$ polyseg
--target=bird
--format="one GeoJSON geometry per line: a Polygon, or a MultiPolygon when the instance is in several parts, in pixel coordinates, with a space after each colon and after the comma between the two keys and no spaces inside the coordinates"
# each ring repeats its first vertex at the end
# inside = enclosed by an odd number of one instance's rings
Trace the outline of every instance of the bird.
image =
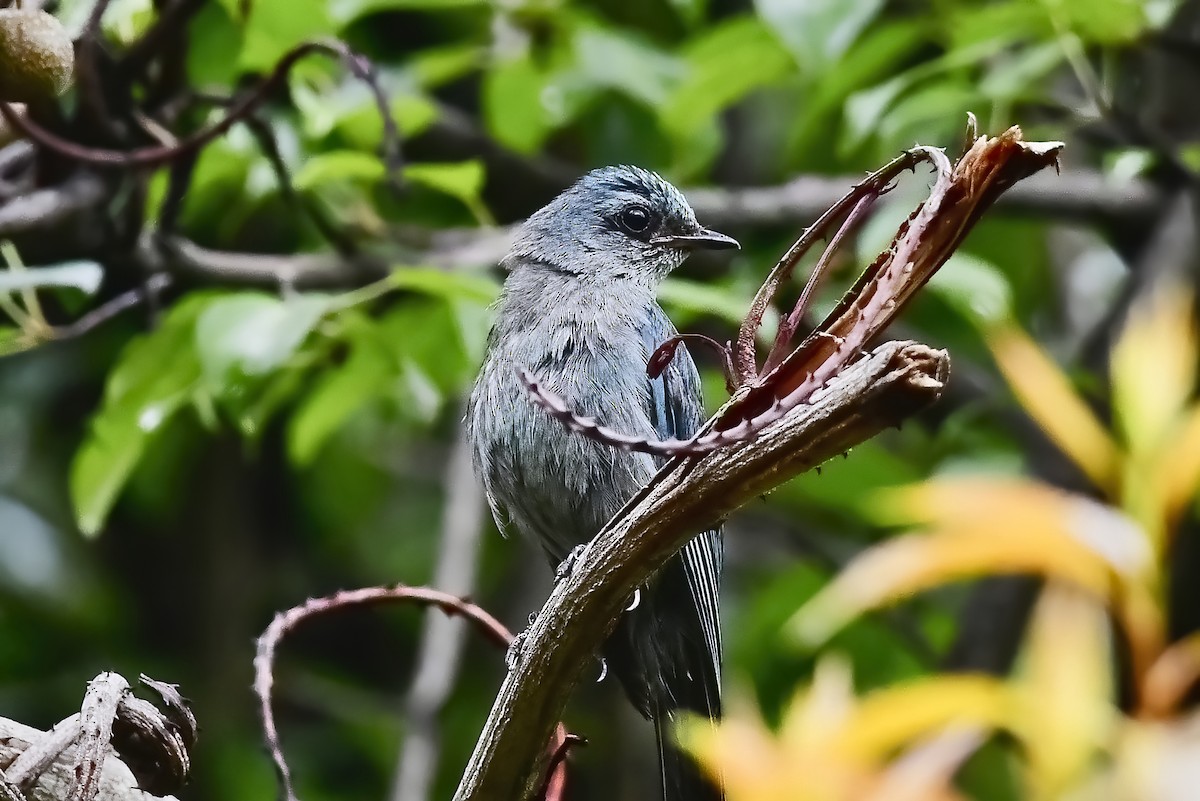
{"type": "MultiPolygon", "coordinates": [[[[500,531],[515,530],[541,547],[551,566],[562,566],[575,549],[588,542],[653,476],[664,460],[647,454],[622,451],[570,432],[530,402],[517,374],[523,368],[580,414],[593,417],[624,433],[656,439],[692,437],[703,421],[703,402],[697,366],[682,346],[664,372],[652,380],[647,373],[647,360],[661,343],[678,333],[657,301],[658,285],[696,249],[739,249],[736,239],[702,226],[681,191],[656,173],[635,166],[610,166],[590,171],[522,223],[501,266],[507,270],[484,360],[467,405],[466,422],[476,470],[500,531]]],[[[717,720],[721,712],[721,639],[718,598],[723,549],[720,526],[698,533],[640,589],[603,647],[601,655],[635,707],[655,725],[664,801],[711,801],[724,798],[722,790],[675,747],[670,729],[683,711],[717,720]]]]}

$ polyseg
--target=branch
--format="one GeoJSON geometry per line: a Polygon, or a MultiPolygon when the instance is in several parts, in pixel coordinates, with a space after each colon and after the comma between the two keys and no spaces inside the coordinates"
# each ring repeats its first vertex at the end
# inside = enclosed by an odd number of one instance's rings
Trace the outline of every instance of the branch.
{"type": "MultiPolygon", "coordinates": [[[[1115,182],[1099,171],[1082,168],[1068,168],[1059,175],[1044,174],[1030,177],[998,199],[995,209],[1009,213],[1075,221],[1143,223],[1159,215],[1167,199],[1162,190],[1144,178],[1115,182]]],[[[713,226],[753,225],[757,226],[806,224],[815,219],[842,197],[848,187],[862,180],[860,176],[802,176],[784,184],[771,187],[688,189],[685,195],[700,219],[713,226]]]]}
{"type": "Polygon", "coordinates": [[[0,114],[8,124],[39,145],[69,158],[82,162],[127,168],[160,166],[202,148],[221,136],[264,104],[272,91],[282,84],[293,66],[310,54],[317,53],[339,57],[355,77],[367,84],[381,114],[384,134],[384,158],[390,175],[399,167],[399,133],[383,92],[369,61],[352,51],[343,43],[333,40],[302,43],[286,53],[276,64],[269,76],[244,98],[236,103],[223,118],[208,128],[198,131],[170,145],[153,146],[127,151],[91,147],[63,138],[39,125],[27,116],[17,114],[10,103],[0,101],[0,114]]]}
{"type": "Polygon", "coordinates": [[[166,711],[132,695],[129,683],[116,673],[102,673],[89,683],[80,713],[72,714],[46,733],[0,717],[0,763],[8,766],[0,774],[0,795],[7,801],[149,801],[182,787],[190,766],[189,750],[196,740],[196,721],[174,687],[140,676],[140,683],[158,695],[166,711]]]}
{"type": "MultiPolygon", "coordinates": [[[[673,459],[579,554],[569,575],[559,583],[525,635],[457,791],[455,801],[526,798],[534,791],[545,743],[585,665],[615,625],[633,592],[689,539],[739,507],[790,478],[858,444],[928,405],[939,396],[948,372],[948,355],[915,343],[891,342],[880,347],[869,357],[844,370],[806,406],[797,407],[751,441],[736,442],[701,459],[673,459]]],[[[745,387],[716,416],[720,418],[751,390],[745,387]]]]}
{"type": "Polygon", "coordinates": [[[388,275],[388,263],[364,254],[349,260],[335,253],[317,253],[290,255],[243,253],[207,249],[181,237],[165,237],[151,232],[142,235],[135,258],[143,268],[151,272],[162,271],[172,272],[208,283],[285,286],[300,289],[357,286],[388,275]]]}
{"type": "MultiPolygon", "coordinates": [[[[308,618],[344,609],[352,606],[391,602],[410,603],[438,608],[447,615],[456,615],[467,619],[493,643],[503,648],[510,648],[514,637],[502,623],[481,607],[449,593],[427,588],[398,585],[394,587],[375,587],[340,592],[327,597],[310,599],[304,604],[277,614],[267,629],[259,638],[254,664],[255,671],[254,690],[259,699],[261,720],[266,740],[281,782],[285,801],[297,801],[288,765],[282,751],[272,708],[271,694],[274,681],[274,662],[278,645],[285,635],[308,618]]],[[[544,801],[560,801],[565,780],[565,765],[560,759],[548,773],[543,785],[547,788],[544,801]]],[[[564,747],[572,738],[560,723],[552,738],[550,730],[542,747],[547,757],[565,752],[564,747]]]]}

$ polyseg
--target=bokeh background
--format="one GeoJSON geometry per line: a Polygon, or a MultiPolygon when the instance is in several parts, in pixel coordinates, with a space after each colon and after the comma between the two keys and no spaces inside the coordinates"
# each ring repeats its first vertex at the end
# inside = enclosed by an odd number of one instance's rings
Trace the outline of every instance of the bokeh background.
{"type": "MultiPolygon", "coordinates": [[[[0,714],[45,728],[77,709],[86,680],[105,669],[180,683],[203,727],[184,799],[268,799],[277,793],[250,692],[255,638],[278,611],[337,589],[406,581],[466,593],[518,630],[547,594],[550,571],[532,547],[497,535],[460,446],[463,400],[482,354],[507,230],[591,167],[626,162],[656,169],[690,193],[702,221],[742,240],[740,253],[696,256],[663,286],[662,301],[680,328],[730,339],[763,275],[806,225],[858,177],[918,142],[959,152],[970,111],[986,133],[1020,123],[1028,138],[1066,141],[1062,170],[1027,181],[988,215],[892,332],[950,350],[954,374],[945,398],[925,415],[784,486],[729,521],[724,603],[728,693],[773,721],[795,688],[809,682],[817,658],[785,637],[785,621],[858,552],[890,534],[871,517],[873,490],[946,474],[1024,475],[1085,492],[1086,478],[1021,409],[990,356],[985,333],[999,321],[1017,321],[1062,365],[1092,406],[1107,415],[1107,354],[1134,300],[1166,279],[1195,284],[1195,172],[1200,168],[1200,6],[1163,0],[116,0],[95,20],[93,0],[47,3],[78,40],[79,80],[67,97],[23,112],[69,141],[116,150],[156,145],[217,120],[299,42],[336,37],[373,62],[401,137],[399,163],[379,158],[384,129],[370,89],[339,61],[312,54],[299,62],[249,119],[194,153],[154,167],[83,163],[0,126],[0,231],[7,269],[67,263],[78,287],[39,290],[39,314],[16,292],[0,325],[0,714]],[[113,318],[90,322],[85,315],[165,274],[171,285],[113,318]]],[[[283,741],[304,801],[449,798],[504,672],[502,653],[414,608],[349,611],[308,625],[284,644],[276,684],[283,741]]],[[[961,582],[852,623],[831,644],[851,662],[860,692],[941,670],[1009,671],[1038,585],[1026,577],[961,582]]],[[[608,680],[579,688],[566,722],[591,742],[572,759],[573,799],[649,798],[656,785],[652,735],[608,680]]],[[[920,169],[889,196],[842,256],[820,305],[827,309],[924,194],[930,178],[920,169]]],[[[1010,744],[1000,738],[973,755],[961,777],[971,797],[1000,801],[1021,796],[1010,744]]],[[[1200,624],[1194,580],[1170,585],[1172,637],[1200,624]]],[[[726,397],[715,362],[699,352],[710,409],[726,397]]],[[[1181,534],[1177,570],[1195,568],[1196,544],[1181,534]]]]}

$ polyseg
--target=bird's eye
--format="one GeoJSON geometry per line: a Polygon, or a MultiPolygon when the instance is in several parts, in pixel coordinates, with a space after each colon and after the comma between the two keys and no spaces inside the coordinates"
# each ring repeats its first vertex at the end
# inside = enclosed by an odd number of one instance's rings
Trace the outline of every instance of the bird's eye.
{"type": "Polygon", "coordinates": [[[643,233],[650,227],[651,221],[651,213],[646,207],[639,205],[631,205],[620,212],[620,224],[626,231],[632,234],[638,234],[643,233]]]}

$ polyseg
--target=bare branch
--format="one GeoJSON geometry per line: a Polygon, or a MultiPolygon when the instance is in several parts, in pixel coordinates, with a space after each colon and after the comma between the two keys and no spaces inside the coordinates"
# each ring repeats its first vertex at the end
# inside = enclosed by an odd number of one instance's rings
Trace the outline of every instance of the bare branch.
{"type": "Polygon", "coordinates": [[[63,138],[39,125],[27,116],[18,114],[8,102],[0,102],[0,114],[10,126],[44,148],[81,162],[127,168],[160,166],[202,148],[221,136],[260,107],[275,89],[282,84],[293,66],[308,55],[318,53],[340,57],[354,75],[369,86],[383,119],[384,141],[384,157],[390,172],[399,167],[399,133],[370,62],[352,51],[343,42],[332,40],[302,43],[283,55],[268,77],[244,98],[235,104],[222,119],[211,126],[181,139],[172,145],[153,146],[127,151],[90,147],[63,138]]]}
{"type": "Polygon", "coordinates": [[[296,801],[290,770],[282,751],[272,708],[271,696],[275,655],[279,643],[286,634],[308,618],[353,606],[383,603],[412,603],[436,607],[447,614],[458,615],[470,620],[479,631],[500,647],[507,648],[513,636],[500,622],[481,607],[448,593],[421,587],[396,586],[392,587],[376,587],[342,592],[322,598],[311,599],[304,604],[277,614],[268,628],[260,637],[254,662],[255,670],[254,689],[259,699],[261,719],[268,745],[282,785],[285,800],[296,801]]]}
{"type": "Polygon", "coordinates": [[[111,742],[113,725],[120,703],[130,690],[128,682],[118,674],[107,672],[99,675],[89,683],[80,714],[80,736],[77,746],[73,780],[67,801],[94,801],[99,790],[99,774],[107,758],[112,752],[111,742]]]}
{"type": "Polygon", "coordinates": [[[0,796],[6,801],[63,801],[67,799],[95,799],[99,801],[152,801],[182,785],[190,762],[187,750],[195,739],[194,718],[172,687],[142,677],[142,684],[159,692],[169,710],[165,715],[149,703],[132,695],[127,681],[115,673],[102,673],[89,683],[81,713],[73,714],[46,733],[0,717],[0,763],[9,765],[0,779],[0,796]]]}

